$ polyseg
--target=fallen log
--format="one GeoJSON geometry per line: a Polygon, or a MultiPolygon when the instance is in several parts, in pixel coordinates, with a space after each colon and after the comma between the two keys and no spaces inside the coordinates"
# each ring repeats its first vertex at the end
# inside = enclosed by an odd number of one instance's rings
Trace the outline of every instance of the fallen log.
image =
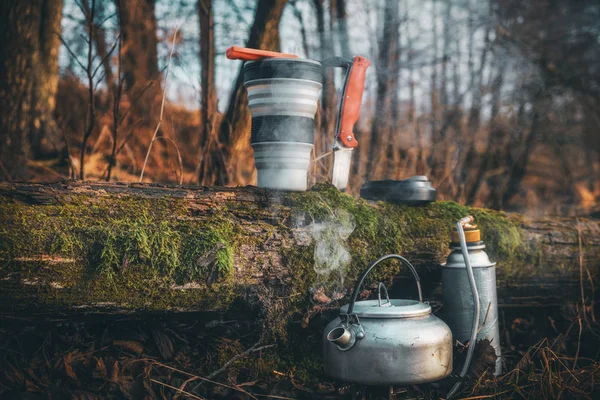
{"type": "MultiPolygon", "coordinates": [[[[600,260],[600,221],[557,217],[529,218],[524,216],[462,206],[452,202],[438,202],[422,207],[408,207],[356,199],[324,184],[304,193],[279,193],[252,188],[217,188],[89,182],[65,182],[50,184],[24,183],[0,183],[0,316],[7,318],[65,318],[73,314],[103,314],[132,315],[162,311],[214,313],[218,318],[229,312],[260,318],[273,326],[281,326],[293,315],[312,315],[312,310],[338,306],[348,294],[361,270],[376,257],[392,252],[400,253],[415,263],[431,298],[439,289],[439,265],[448,252],[449,235],[456,220],[470,213],[475,216],[492,259],[498,262],[500,306],[556,306],[590,297],[600,260]]],[[[399,272],[399,266],[392,263],[376,274],[374,279],[388,280],[399,272]]]]}

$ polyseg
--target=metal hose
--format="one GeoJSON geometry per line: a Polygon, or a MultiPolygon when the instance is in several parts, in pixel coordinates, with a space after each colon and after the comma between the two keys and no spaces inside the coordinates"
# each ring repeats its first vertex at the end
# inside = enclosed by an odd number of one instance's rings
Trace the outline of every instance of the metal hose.
{"type": "MultiPolygon", "coordinates": [[[[458,233],[461,249],[466,267],[467,273],[475,307],[474,317],[472,324],[472,330],[466,359],[460,374],[459,373],[460,378],[464,378],[470,366],[472,359],[476,343],[476,339],[479,327],[480,309],[479,295],[470,261],[464,232],[463,228],[463,224],[472,222],[472,217],[467,217],[459,221],[456,226],[458,233]]],[[[447,395],[447,399],[450,399],[459,389],[462,383],[460,380],[459,382],[455,383],[447,395]]]]}

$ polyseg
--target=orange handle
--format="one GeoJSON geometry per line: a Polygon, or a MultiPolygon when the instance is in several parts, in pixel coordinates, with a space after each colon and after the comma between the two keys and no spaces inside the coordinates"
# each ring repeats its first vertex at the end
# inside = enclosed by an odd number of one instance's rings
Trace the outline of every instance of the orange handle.
{"type": "Polygon", "coordinates": [[[343,104],[340,116],[339,133],[339,139],[345,147],[354,148],[359,145],[353,134],[353,128],[359,117],[365,81],[366,71],[371,64],[369,60],[360,56],[355,56],[347,80],[347,85],[344,94],[343,104]]]}
{"type": "Polygon", "coordinates": [[[253,61],[260,60],[266,58],[299,58],[299,56],[294,54],[281,53],[277,52],[254,49],[240,47],[238,46],[232,46],[226,50],[226,55],[228,59],[236,60],[253,61]]]}

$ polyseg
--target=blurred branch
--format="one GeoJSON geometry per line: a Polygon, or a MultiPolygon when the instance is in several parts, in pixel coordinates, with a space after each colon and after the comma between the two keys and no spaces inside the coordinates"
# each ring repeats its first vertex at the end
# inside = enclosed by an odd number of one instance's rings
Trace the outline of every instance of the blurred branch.
{"type": "Polygon", "coordinates": [[[111,177],[112,168],[116,163],[116,162],[118,131],[120,123],[123,117],[120,116],[120,106],[124,81],[121,72],[121,51],[122,43],[121,36],[119,33],[118,40],[118,61],[117,80],[117,84],[113,92],[113,113],[112,148],[107,169],[107,174],[106,181],[110,181],[111,177]]]}
{"type": "Polygon", "coordinates": [[[167,66],[166,71],[165,81],[165,85],[163,91],[161,107],[159,120],[155,130],[144,161],[140,175],[139,182],[142,182],[145,169],[152,147],[157,138],[157,134],[160,128],[161,124],[163,120],[165,100],[166,100],[166,94],[168,86],[168,81],[171,63],[176,43],[177,35],[179,30],[179,26],[177,26],[173,36],[172,45],[167,66]]]}
{"type": "MultiPolygon", "coordinates": [[[[96,67],[93,72],[92,77],[96,77],[95,76],[97,72],[104,64],[112,54],[116,48],[120,41],[120,35],[119,35],[116,40],[115,42],[104,57],[103,57],[101,61],[96,67]]],[[[105,74],[106,76],[106,71],[105,74]]]]}
{"type": "Polygon", "coordinates": [[[89,34],[87,58],[87,66],[85,69],[88,80],[88,87],[89,103],[88,105],[89,121],[84,132],[83,139],[80,151],[80,160],[79,179],[83,180],[85,176],[84,169],[85,153],[87,142],[93,131],[95,124],[95,104],[94,93],[95,89],[93,71],[93,48],[94,26],[94,17],[96,0],[91,0],[91,5],[89,11],[86,15],[87,25],[89,34]]]}
{"type": "Polygon", "coordinates": [[[176,151],[178,156],[179,165],[180,169],[179,174],[179,184],[182,185],[183,181],[183,163],[181,155],[179,148],[174,140],[168,137],[164,136],[156,136],[155,140],[163,139],[171,144],[172,144],[176,151]]]}
{"type": "Polygon", "coordinates": [[[235,0],[226,0],[227,4],[232,8],[238,19],[238,20],[242,22],[246,25],[250,24],[249,23],[245,18],[242,11],[241,11],[239,7],[235,2],[235,0]]]}
{"type": "Polygon", "coordinates": [[[301,11],[297,6],[297,0],[289,0],[289,4],[292,8],[293,13],[295,17],[298,21],[300,25],[300,33],[301,35],[304,54],[307,58],[310,56],[309,52],[307,36],[305,20],[301,11]]]}
{"type": "Polygon", "coordinates": [[[62,44],[63,44],[70,55],[77,63],[82,69],[84,71],[87,69],[74,53],[61,35],[59,35],[59,38],[62,44]]]}

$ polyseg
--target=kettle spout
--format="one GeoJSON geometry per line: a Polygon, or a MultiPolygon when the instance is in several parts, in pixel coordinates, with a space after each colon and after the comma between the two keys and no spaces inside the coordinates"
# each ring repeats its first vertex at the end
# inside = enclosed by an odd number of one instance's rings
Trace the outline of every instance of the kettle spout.
{"type": "Polygon", "coordinates": [[[331,330],[327,335],[327,340],[339,346],[340,347],[345,348],[352,344],[355,340],[355,334],[353,330],[349,330],[342,326],[338,326],[331,330]]]}

